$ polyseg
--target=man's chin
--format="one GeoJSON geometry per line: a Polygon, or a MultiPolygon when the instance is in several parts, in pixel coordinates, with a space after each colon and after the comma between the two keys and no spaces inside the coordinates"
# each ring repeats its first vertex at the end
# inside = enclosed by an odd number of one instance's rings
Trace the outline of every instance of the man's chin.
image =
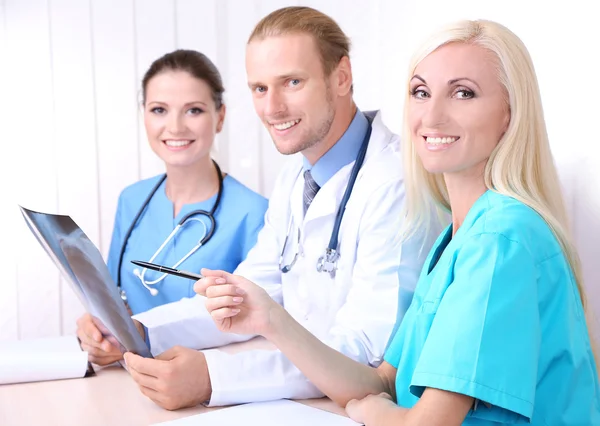
{"type": "Polygon", "coordinates": [[[285,155],[293,155],[298,153],[302,151],[303,150],[295,149],[290,149],[290,147],[288,147],[280,148],[276,146],[277,149],[280,154],[285,155]]]}
{"type": "Polygon", "coordinates": [[[278,152],[284,155],[292,155],[300,152],[304,149],[302,145],[293,143],[286,141],[284,142],[273,139],[274,144],[278,152]]]}
{"type": "Polygon", "coordinates": [[[315,144],[305,141],[301,141],[283,140],[279,138],[274,137],[271,134],[271,137],[278,152],[284,155],[291,155],[299,153],[309,148],[315,144]]]}

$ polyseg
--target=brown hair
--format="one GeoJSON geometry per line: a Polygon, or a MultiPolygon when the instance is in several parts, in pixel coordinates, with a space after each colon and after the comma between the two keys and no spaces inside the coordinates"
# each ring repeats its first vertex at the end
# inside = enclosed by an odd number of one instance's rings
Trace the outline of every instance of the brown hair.
{"type": "Polygon", "coordinates": [[[327,15],[309,7],[286,7],[277,10],[264,17],[256,26],[249,38],[248,43],[256,39],[262,39],[272,36],[278,36],[296,33],[311,35],[317,45],[321,58],[325,75],[329,76],[343,57],[349,57],[350,45],[350,40],[335,21],[327,15]]]}
{"type": "Polygon", "coordinates": [[[167,71],[185,71],[194,77],[207,83],[212,91],[212,95],[217,111],[223,104],[223,97],[224,89],[221,76],[218,70],[211,60],[206,55],[194,50],[186,50],[181,49],[168,53],[154,61],[146,72],[142,80],[142,102],[145,103],[147,85],[152,78],[161,73],[167,71]]]}

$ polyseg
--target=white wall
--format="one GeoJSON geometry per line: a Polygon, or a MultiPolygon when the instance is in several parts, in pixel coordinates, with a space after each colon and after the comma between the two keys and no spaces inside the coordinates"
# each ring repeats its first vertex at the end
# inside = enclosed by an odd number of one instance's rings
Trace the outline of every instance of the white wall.
{"type": "Polygon", "coordinates": [[[225,130],[219,138],[217,157],[224,169],[254,189],[268,196],[276,174],[285,160],[277,152],[255,116],[245,80],[244,57],[245,41],[255,22],[275,8],[296,4],[311,5],[333,16],[352,39],[356,101],[363,110],[382,108],[386,123],[399,132],[406,66],[414,44],[440,23],[459,18],[485,18],[497,20],[515,31],[528,45],[538,71],[552,146],[568,198],[590,295],[598,309],[600,301],[594,242],[600,240],[600,157],[596,152],[600,139],[595,126],[600,118],[600,28],[594,0],[573,0],[566,2],[508,0],[484,2],[479,0],[370,0],[287,1],[279,0],[0,0],[0,140],[3,146],[0,161],[1,194],[0,219],[0,340],[72,333],[81,307],[26,227],[16,208],[16,202],[34,209],[71,215],[103,253],[107,252],[118,194],[125,185],[161,172],[161,165],[147,146],[138,107],[140,77],[153,59],[178,47],[201,50],[216,62],[226,82],[228,110],[225,130]]]}

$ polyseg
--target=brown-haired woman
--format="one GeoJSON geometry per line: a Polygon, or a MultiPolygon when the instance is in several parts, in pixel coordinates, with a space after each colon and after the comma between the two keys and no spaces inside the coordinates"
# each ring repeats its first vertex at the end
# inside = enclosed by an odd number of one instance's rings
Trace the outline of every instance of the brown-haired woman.
{"type": "MultiPolygon", "coordinates": [[[[226,112],[223,96],[224,89],[219,71],[204,54],[191,50],[177,50],[159,58],[152,63],[142,80],[142,104],[145,129],[151,149],[165,164],[166,173],[140,181],[124,189],[119,198],[111,245],[107,263],[112,276],[133,314],[140,313],[161,305],[194,296],[193,286],[194,282],[145,269],[136,268],[130,261],[141,260],[197,272],[203,267],[233,271],[255,244],[258,232],[262,227],[268,201],[222,171],[211,157],[211,151],[216,135],[222,130],[226,112]]],[[[79,320],[77,333],[92,362],[103,365],[122,359],[122,354],[102,336],[88,314],[79,320]]]]}

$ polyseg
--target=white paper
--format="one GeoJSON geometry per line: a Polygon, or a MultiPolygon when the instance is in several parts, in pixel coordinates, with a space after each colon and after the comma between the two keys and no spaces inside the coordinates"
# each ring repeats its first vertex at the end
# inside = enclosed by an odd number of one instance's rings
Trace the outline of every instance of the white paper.
{"type": "Polygon", "coordinates": [[[359,425],[351,419],[289,400],[281,400],[269,402],[253,403],[221,409],[172,421],[160,423],[161,426],[195,426],[199,425],[206,426],[283,426],[354,426],[359,425]]]}
{"type": "Polygon", "coordinates": [[[62,337],[25,340],[10,342],[0,342],[0,384],[20,383],[83,377],[87,369],[88,353],[81,350],[75,336],[63,336],[62,337]]]}

